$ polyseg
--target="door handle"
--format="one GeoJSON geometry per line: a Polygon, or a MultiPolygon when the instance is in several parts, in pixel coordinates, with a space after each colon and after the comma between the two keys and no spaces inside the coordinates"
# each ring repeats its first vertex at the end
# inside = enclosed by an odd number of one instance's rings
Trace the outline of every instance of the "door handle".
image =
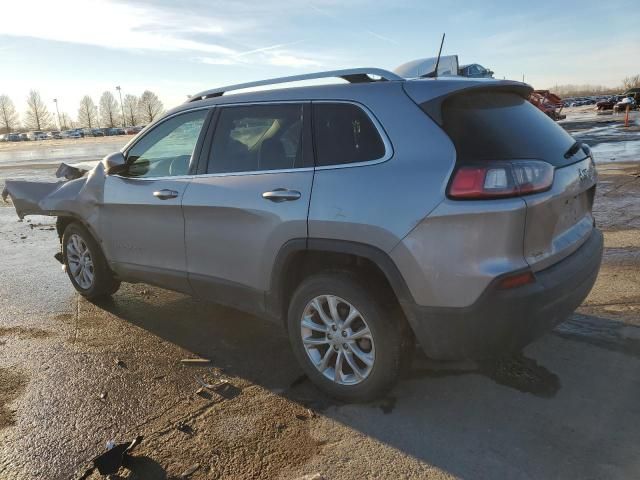
{"type": "Polygon", "coordinates": [[[274,202],[280,202],[297,200],[301,197],[301,193],[298,191],[281,188],[278,188],[271,191],[264,192],[262,195],[263,198],[274,202]]]}
{"type": "Polygon", "coordinates": [[[164,200],[176,198],[178,196],[178,192],[173,190],[165,189],[161,189],[163,190],[155,191],[153,192],[153,196],[161,200],[164,200]]]}

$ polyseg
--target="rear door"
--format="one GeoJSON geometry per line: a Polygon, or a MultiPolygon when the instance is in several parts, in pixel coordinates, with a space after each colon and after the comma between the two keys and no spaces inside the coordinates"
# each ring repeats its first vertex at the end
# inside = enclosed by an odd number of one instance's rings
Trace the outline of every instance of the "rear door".
{"type": "Polygon", "coordinates": [[[184,195],[185,235],[189,279],[195,293],[201,297],[250,311],[262,305],[264,294],[270,287],[270,276],[277,253],[284,244],[293,239],[306,239],[309,202],[314,173],[307,103],[283,103],[274,104],[235,105],[219,107],[216,117],[205,142],[206,169],[193,179],[184,195]]]}
{"type": "Polygon", "coordinates": [[[522,196],[527,206],[523,248],[524,257],[534,271],[543,269],[573,253],[587,240],[593,228],[592,209],[595,191],[596,177],[595,167],[587,147],[582,147],[563,129],[520,95],[502,90],[483,89],[454,95],[442,104],[443,127],[455,144],[458,164],[492,161],[533,160],[543,160],[555,167],[553,184],[550,190],[540,193],[522,196]]]}
{"type": "Polygon", "coordinates": [[[139,280],[177,290],[189,292],[190,288],[187,280],[184,235],[184,220],[181,205],[184,193],[192,177],[190,170],[193,163],[200,136],[209,113],[209,109],[199,109],[169,117],[151,129],[126,152],[128,170],[123,174],[106,176],[101,223],[106,254],[115,269],[123,278],[139,280]]]}

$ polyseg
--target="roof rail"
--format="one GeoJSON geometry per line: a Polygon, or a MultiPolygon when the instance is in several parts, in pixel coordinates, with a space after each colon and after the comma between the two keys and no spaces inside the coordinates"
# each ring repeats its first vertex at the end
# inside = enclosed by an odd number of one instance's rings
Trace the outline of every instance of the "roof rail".
{"type": "Polygon", "coordinates": [[[222,96],[224,94],[231,91],[269,85],[324,78],[341,78],[351,83],[363,83],[381,81],[402,81],[406,79],[392,72],[383,69],[373,68],[356,68],[321,72],[276,78],[234,85],[207,90],[191,96],[185,103],[197,101],[204,99],[222,96]],[[380,77],[380,80],[376,80],[370,77],[370,75],[380,77]]]}

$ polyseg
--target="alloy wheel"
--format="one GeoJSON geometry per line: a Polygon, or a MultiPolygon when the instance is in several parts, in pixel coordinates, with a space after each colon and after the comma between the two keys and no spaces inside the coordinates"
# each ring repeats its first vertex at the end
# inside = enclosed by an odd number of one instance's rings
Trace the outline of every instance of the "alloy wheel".
{"type": "Polygon", "coordinates": [[[305,308],[300,323],[300,331],[304,348],[309,358],[320,373],[333,382],[343,385],[353,385],[358,384],[365,380],[371,372],[375,361],[375,346],[372,334],[364,317],[352,304],[342,298],[332,295],[323,295],[313,298],[305,308]]]}

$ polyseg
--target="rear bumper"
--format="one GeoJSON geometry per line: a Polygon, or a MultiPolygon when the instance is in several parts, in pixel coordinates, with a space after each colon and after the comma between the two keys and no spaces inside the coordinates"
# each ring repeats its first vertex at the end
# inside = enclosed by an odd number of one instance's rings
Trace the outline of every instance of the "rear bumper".
{"type": "Polygon", "coordinates": [[[496,289],[494,281],[473,305],[463,308],[434,308],[403,302],[402,306],[418,340],[427,355],[436,359],[471,359],[484,358],[519,350],[566,319],[584,300],[594,285],[601,263],[603,248],[603,236],[599,230],[594,229],[588,240],[573,254],[550,267],[536,273],[536,283],[509,290],[496,289]]]}

